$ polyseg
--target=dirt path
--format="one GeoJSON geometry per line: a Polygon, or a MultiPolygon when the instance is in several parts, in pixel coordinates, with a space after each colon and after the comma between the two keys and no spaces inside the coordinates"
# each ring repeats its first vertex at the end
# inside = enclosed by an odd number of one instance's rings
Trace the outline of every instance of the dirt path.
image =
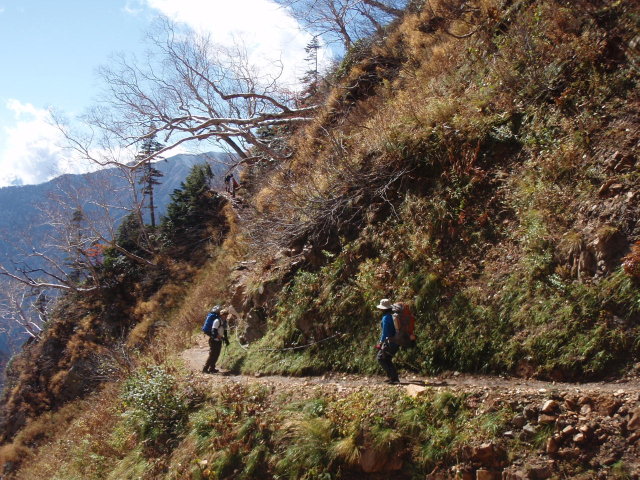
{"type": "MultiPolygon", "coordinates": [[[[544,381],[502,376],[459,374],[454,371],[445,374],[431,377],[427,376],[411,375],[401,377],[401,386],[409,390],[419,387],[475,392],[479,391],[516,394],[542,394],[554,392],[580,393],[589,394],[600,393],[627,397],[633,395],[640,402],[640,379],[636,377],[624,378],[610,382],[568,383],[544,381]]],[[[251,375],[235,375],[223,371],[219,374],[211,375],[200,373],[208,354],[208,346],[200,345],[184,351],[181,356],[188,368],[202,376],[216,382],[254,383],[269,384],[277,386],[331,386],[342,389],[360,388],[364,386],[388,386],[383,383],[384,377],[333,373],[320,376],[300,377],[251,375]]]]}

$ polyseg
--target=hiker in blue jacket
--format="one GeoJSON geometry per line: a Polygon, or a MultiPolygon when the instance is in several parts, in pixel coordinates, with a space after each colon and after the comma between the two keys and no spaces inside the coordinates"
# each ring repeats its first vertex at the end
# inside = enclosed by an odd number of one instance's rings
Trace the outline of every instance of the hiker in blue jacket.
{"type": "Polygon", "coordinates": [[[221,307],[217,305],[211,309],[206,318],[202,330],[205,334],[209,336],[209,345],[210,349],[208,358],[203,368],[203,373],[217,373],[216,364],[220,355],[223,341],[227,345],[229,344],[225,311],[221,311],[221,307]]]}
{"type": "Polygon", "coordinates": [[[392,314],[392,302],[388,299],[382,299],[376,308],[382,310],[383,316],[381,322],[381,334],[380,341],[375,347],[378,351],[377,356],[377,360],[385,372],[388,378],[385,382],[393,384],[399,383],[398,373],[392,360],[394,355],[398,352],[399,346],[393,340],[396,335],[396,331],[392,314]]]}

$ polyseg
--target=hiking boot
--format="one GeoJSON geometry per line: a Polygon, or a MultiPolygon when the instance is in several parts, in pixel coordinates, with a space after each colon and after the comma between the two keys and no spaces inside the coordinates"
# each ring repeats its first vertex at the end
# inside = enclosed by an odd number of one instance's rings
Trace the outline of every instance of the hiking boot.
{"type": "Polygon", "coordinates": [[[397,379],[388,379],[384,381],[385,383],[390,384],[398,384],[400,383],[399,379],[395,378],[397,379]]]}

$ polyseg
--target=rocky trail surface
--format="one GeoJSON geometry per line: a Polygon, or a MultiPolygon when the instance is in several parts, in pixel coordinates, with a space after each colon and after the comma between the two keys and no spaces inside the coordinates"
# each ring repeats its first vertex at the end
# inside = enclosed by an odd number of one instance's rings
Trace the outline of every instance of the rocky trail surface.
{"type": "Polygon", "coordinates": [[[339,396],[363,390],[374,391],[393,388],[403,388],[409,396],[417,397],[431,391],[446,391],[467,395],[466,405],[481,414],[507,407],[514,413],[508,424],[492,442],[472,444],[462,449],[458,465],[444,466],[426,477],[430,480],[456,478],[467,480],[510,480],[560,478],[593,479],[621,478],[640,479],[640,379],[637,374],[605,382],[569,383],[545,381],[502,376],[472,375],[451,372],[434,377],[411,375],[402,378],[399,386],[383,384],[383,377],[333,373],[320,376],[298,377],[256,375],[239,375],[227,372],[212,375],[200,373],[209,351],[205,344],[183,351],[182,360],[201,380],[217,384],[265,384],[281,394],[285,391],[291,398],[304,399],[324,392],[339,396]],[[515,457],[510,453],[515,445],[529,445],[529,452],[515,457]]]}

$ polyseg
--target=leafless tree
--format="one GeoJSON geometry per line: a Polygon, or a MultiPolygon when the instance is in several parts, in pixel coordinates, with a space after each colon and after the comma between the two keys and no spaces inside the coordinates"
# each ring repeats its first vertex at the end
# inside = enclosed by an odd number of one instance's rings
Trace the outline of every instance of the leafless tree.
{"type": "Polygon", "coordinates": [[[339,43],[346,52],[356,42],[382,30],[385,25],[401,15],[408,2],[407,0],[275,0],[279,4],[288,8],[294,17],[303,27],[316,35],[320,35],[328,43],[339,43]]]}
{"type": "Polygon", "coordinates": [[[233,48],[216,44],[210,38],[179,27],[165,18],[160,24],[157,31],[149,37],[152,49],[144,60],[122,56],[116,57],[111,66],[99,70],[105,89],[101,102],[84,118],[91,129],[85,136],[70,131],[60,122],[61,127],[72,147],[84,157],[100,165],[123,164],[136,170],[150,158],[138,158],[132,163],[122,162],[119,153],[122,149],[133,148],[143,140],[156,135],[165,147],[151,153],[150,157],[160,156],[186,142],[199,142],[205,140],[215,140],[228,147],[243,160],[248,161],[247,148],[252,147],[262,154],[274,159],[282,159],[286,154],[273,148],[256,131],[262,128],[303,123],[309,121],[317,107],[313,105],[297,109],[295,95],[284,91],[279,85],[282,65],[273,65],[278,74],[263,74],[250,61],[245,47],[238,42],[233,48]]]}
{"type": "Polygon", "coordinates": [[[49,312],[51,304],[50,299],[42,290],[32,289],[22,284],[15,282],[4,282],[3,295],[0,301],[0,318],[12,325],[4,327],[7,335],[17,327],[24,333],[33,338],[37,338],[40,334],[49,317],[49,312]]]}
{"type": "Polygon", "coordinates": [[[152,265],[152,242],[142,220],[142,200],[137,184],[136,172],[127,168],[106,170],[88,177],[81,188],[60,181],[58,188],[40,207],[41,224],[37,226],[46,233],[39,240],[27,241],[10,262],[0,263],[0,275],[29,288],[41,291],[49,289],[79,292],[89,292],[101,287],[99,269],[104,249],[112,249],[139,264],[152,265]],[[118,222],[127,214],[133,214],[140,226],[140,237],[135,253],[118,243],[118,222]]]}
{"type": "Polygon", "coordinates": [[[131,214],[135,217],[140,230],[140,236],[136,249],[149,256],[153,253],[152,239],[143,219],[144,202],[138,185],[139,181],[138,171],[121,166],[120,168],[106,170],[87,178],[87,182],[80,189],[68,184],[61,184],[56,193],[51,195],[48,202],[41,207],[42,216],[51,228],[51,232],[47,237],[49,248],[66,253],[68,258],[79,262],[83,270],[93,271],[97,255],[96,246],[113,249],[136,263],[152,265],[151,261],[125,248],[118,243],[118,226],[122,217],[131,214]]]}

